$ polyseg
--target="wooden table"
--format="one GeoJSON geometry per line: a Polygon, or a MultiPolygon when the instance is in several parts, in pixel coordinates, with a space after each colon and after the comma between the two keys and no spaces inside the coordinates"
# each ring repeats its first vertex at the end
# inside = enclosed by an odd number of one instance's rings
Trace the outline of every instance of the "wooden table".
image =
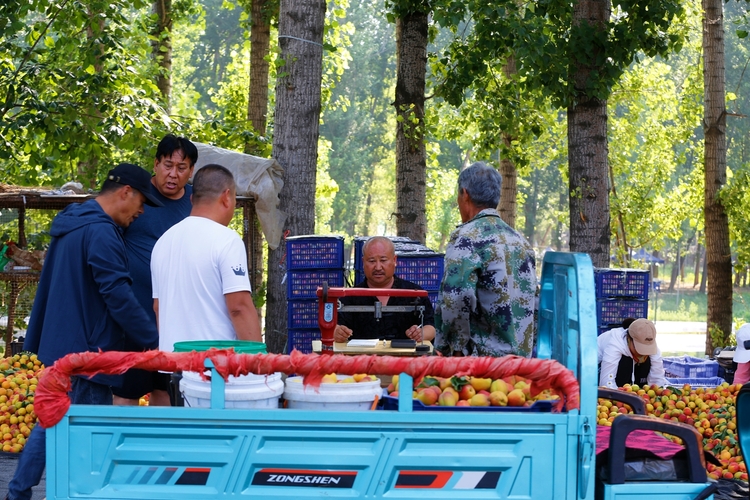
{"type": "MultiPolygon", "coordinates": [[[[429,346],[429,352],[425,353],[419,353],[413,348],[391,348],[389,340],[381,341],[374,347],[350,347],[345,343],[334,343],[334,354],[357,355],[365,354],[370,355],[408,356],[414,357],[424,355],[431,355],[434,351],[434,347],[430,341],[424,341],[425,345],[429,346]]],[[[314,352],[320,352],[320,349],[316,349],[317,343],[313,342],[313,348],[314,352]]]]}

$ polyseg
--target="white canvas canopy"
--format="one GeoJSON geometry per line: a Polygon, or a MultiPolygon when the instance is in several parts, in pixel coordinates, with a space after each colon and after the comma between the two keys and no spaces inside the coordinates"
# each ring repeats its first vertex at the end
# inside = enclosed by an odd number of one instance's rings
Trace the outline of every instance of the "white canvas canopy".
{"type": "Polygon", "coordinates": [[[280,241],[286,214],[278,209],[279,199],[279,194],[283,186],[283,169],[275,159],[263,158],[205,144],[194,142],[198,150],[198,160],[195,166],[195,172],[205,165],[212,164],[222,165],[231,171],[235,179],[237,195],[255,198],[255,209],[264,235],[270,249],[276,249],[280,241]]]}

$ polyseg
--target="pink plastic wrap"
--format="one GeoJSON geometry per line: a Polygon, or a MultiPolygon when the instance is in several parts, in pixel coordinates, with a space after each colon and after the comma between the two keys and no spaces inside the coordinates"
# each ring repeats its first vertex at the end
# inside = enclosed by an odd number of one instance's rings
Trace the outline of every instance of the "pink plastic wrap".
{"type": "Polygon", "coordinates": [[[63,418],[70,405],[68,394],[71,386],[70,377],[74,375],[92,376],[100,373],[120,374],[133,367],[153,371],[189,371],[203,373],[205,358],[211,359],[219,374],[226,378],[230,375],[285,373],[303,375],[305,384],[318,387],[324,374],[333,373],[351,375],[361,373],[376,375],[395,375],[406,372],[419,382],[426,375],[444,377],[468,375],[495,379],[516,375],[532,380],[532,396],[546,389],[552,389],[564,396],[556,404],[555,409],[559,411],[564,405],[569,409],[578,409],[580,405],[579,384],[572,372],[556,361],[509,356],[497,358],[485,357],[402,357],[361,355],[357,356],[302,354],[296,351],[289,355],[267,354],[236,354],[232,349],[223,350],[212,349],[204,352],[172,353],[157,351],[137,352],[86,352],[67,355],[45,370],[39,382],[35,398],[35,408],[40,424],[46,428],[53,426],[63,418]]]}

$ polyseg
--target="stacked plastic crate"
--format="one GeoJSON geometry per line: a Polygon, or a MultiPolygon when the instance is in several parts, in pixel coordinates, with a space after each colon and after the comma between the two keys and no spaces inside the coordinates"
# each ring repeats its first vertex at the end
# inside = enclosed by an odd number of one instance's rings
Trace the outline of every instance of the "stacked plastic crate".
{"type": "MultiPolygon", "coordinates": [[[[443,275],[444,265],[444,254],[438,253],[420,243],[405,237],[391,236],[397,257],[396,276],[419,285],[427,291],[434,309],[436,302],[443,275]]],[[[359,236],[354,239],[354,265],[355,285],[364,280],[364,264],[362,258],[362,247],[369,237],[365,236],[359,236]]]]}
{"type": "Polygon", "coordinates": [[[684,356],[668,357],[663,358],[663,364],[667,381],[676,387],[681,387],[686,384],[696,387],[715,387],[723,383],[726,380],[718,375],[719,364],[716,360],[699,358],[687,355],[684,356]]]}
{"type": "Polygon", "coordinates": [[[320,339],[321,334],[318,325],[318,302],[316,294],[317,288],[325,282],[331,287],[343,287],[345,283],[344,274],[344,238],[340,236],[298,236],[286,238],[286,252],[287,272],[286,276],[288,307],[288,326],[287,353],[295,349],[304,353],[312,353],[312,341],[320,339]]]}
{"type": "Polygon", "coordinates": [[[598,268],[594,271],[596,286],[598,335],[612,328],[621,326],[623,320],[629,318],[647,318],[648,312],[649,271],[633,269],[620,269],[598,268]]]}

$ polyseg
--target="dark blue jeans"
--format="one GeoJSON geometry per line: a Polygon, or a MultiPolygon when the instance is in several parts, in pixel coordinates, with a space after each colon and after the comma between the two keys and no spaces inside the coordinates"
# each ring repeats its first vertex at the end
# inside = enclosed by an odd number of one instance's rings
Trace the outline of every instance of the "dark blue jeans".
{"type": "MultiPolygon", "coordinates": [[[[46,431],[38,423],[32,430],[20,456],[14,476],[9,485],[8,500],[30,500],[32,496],[32,488],[40,483],[46,463],[46,431]]],[[[112,393],[110,387],[89,381],[90,380],[73,376],[72,383],[72,388],[69,394],[72,404],[112,405],[112,393]]]]}

